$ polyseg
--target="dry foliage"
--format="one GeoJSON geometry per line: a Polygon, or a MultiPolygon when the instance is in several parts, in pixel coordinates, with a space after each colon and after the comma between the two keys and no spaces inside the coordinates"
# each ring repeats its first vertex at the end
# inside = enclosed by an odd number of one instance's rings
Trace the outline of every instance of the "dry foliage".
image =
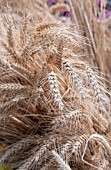
{"type": "MultiPolygon", "coordinates": [[[[16,9],[17,5],[14,4],[15,11],[6,11],[3,7],[1,13],[1,21],[0,26],[1,30],[0,37],[0,45],[1,49],[0,54],[0,121],[0,143],[5,145],[0,149],[1,151],[0,164],[11,166],[12,169],[23,170],[58,170],[90,170],[101,169],[110,170],[111,168],[111,138],[110,97],[105,80],[104,79],[99,72],[94,70],[94,66],[88,63],[88,53],[87,49],[92,49],[83,34],[76,25],[65,24],[56,20],[50,11],[45,3],[41,4],[35,0],[35,7],[32,6],[24,7],[24,12],[19,6],[20,14],[16,13],[16,9]],[[40,7],[40,11],[36,13],[36,4],[40,7]],[[17,23],[14,17],[16,14],[20,19],[17,23]],[[29,13],[33,10],[32,16],[29,13]]],[[[92,58],[96,56],[95,52],[92,56],[92,58]]],[[[69,2],[74,3],[74,1],[70,1],[69,2]]],[[[71,7],[76,7],[76,5],[71,7]]]]}

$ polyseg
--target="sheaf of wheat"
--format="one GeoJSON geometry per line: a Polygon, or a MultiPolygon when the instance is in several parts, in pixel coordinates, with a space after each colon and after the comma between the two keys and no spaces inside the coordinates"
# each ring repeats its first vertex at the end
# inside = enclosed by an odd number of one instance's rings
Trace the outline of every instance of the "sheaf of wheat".
{"type": "Polygon", "coordinates": [[[12,13],[3,9],[1,16],[1,23],[0,28],[4,31],[0,33],[0,45],[1,49],[0,56],[0,143],[4,145],[0,150],[0,164],[9,166],[13,169],[22,170],[73,170],[77,169],[86,170],[94,170],[96,169],[101,170],[105,168],[105,170],[110,170],[111,166],[111,141],[110,136],[111,132],[110,123],[110,103],[105,101],[107,96],[108,100],[111,97],[104,80],[99,73],[95,71],[88,61],[86,61],[87,54],[84,49],[84,44],[88,46],[87,40],[75,25],[65,24],[55,19],[51,12],[58,9],[56,5],[48,11],[47,5],[41,1],[34,1],[35,7],[29,7],[34,10],[32,17],[27,12],[27,10],[20,15],[15,12],[12,13]],[[15,13],[20,17],[19,22],[15,22],[15,13]],[[40,13],[48,15],[44,19],[40,13]],[[35,13],[38,8],[39,12],[35,13]]]}

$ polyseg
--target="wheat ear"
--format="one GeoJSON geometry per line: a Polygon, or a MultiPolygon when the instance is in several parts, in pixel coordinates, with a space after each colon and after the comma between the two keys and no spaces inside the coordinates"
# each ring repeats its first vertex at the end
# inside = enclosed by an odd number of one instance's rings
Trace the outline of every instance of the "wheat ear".
{"type": "Polygon", "coordinates": [[[28,26],[30,22],[30,17],[25,15],[24,20],[22,24],[20,32],[20,36],[21,46],[23,47],[27,39],[26,40],[28,33],[28,26]]]}
{"type": "Polygon", "coordinates": [[[58,163],[61,169],[66,170],[71,170],[71,169],[68,164],[67,165],[63,159],[62,159],[58,153],[53,150],[52,149],[52,153],[54,157],[58,163]]]}
{"type": "Polygon", "coordinates": [[[85,135],[80,136],[79,140],[76,141],[72,147],[71,154],[74,155],[74,160],[73,160],[75,164],[79,161],[83,160],[82,159],[82,156],[84,149],[88,136],[84,134],[85,135]]]}
{"type": "Polygon", "coordinates": [[[62,155],[62,158],[66,159],[65,158],[67,154],[68,151],[69,153],[69,151],[72,146],[72,141],[69,140],[66,144],[62,146],[60,154],[62,155]]]}
{"type": "Polygon", "coordinates": [[[54,22],[42,22],[44,23],[39,23],[37,26],[36,30],[37,32],[41,32],[47,29],[49,29],[55,26],[55,27],[59,25],[58,24],[54,22]]]}
{"type": "Polygon", "coordinates": [[[84,97],[83,92],[80,81],[79,80],[77,75],[74,71],[74,70],[70,65],[68,62],[69,61],[65,61],[63,60],[62,64],[63,62],[63,71],[64,69],[67,73],[72,83],[72,86],[75,85],[81,97],[84,97]]]}
{"type": "Polygon", "coordinates": [[[57,126],[63,124],[61,123],[65,124],[67,120],[74,120],[75,122],[75,129],[77,129],[81,126],[81,122],[85,121],[88,125],[90,130],[92,130],[93,123],[90,117],[89,116],[89,115],[81,113],[79,110],[74,110],[76,111],[70,112],[68,113],[57,117],[52,121],[52,125],[55,125],[57,128],[57,126]]]}
{"type": "Polygon", "coordinates": [[[15,50],[15,43],[13,35],[14,30],[13,32],[14,28],[13,30],[13,24],[10,20],[9,26],[7,31],[7,35],[8,47],[7,45],[3,43],[4,47],[6,47],[6,48],[10,55],[15,56],[13,57],[17,57],[17,54],[15,50]]]}
{"type": "Polygon", "coordinates": [[[94,74],[91,68],[87,65],[86,64],[85,68],[87,75],[89,79],[89,80],[93,86],[94,91],[96,100],[99,101],[101,97],[101,95],[99,87],[98,82],[95,76],[94,75],[94,74]]]}
{"type": "MultiPolygon", "coordinates": [[[[49,145],[47,144],[48,145],[43,145],[35,154],[30,156],[26,161],[18,170],[26,170],[30,167],[33,162],[38,163],[38,162],[43,154],[46,152],[47,148],[49,145]]],[[[36,150],[36,147],[35,148],[36,150]]]]}
{"type": "Polygon", "coordinates": [[[81,148],[84,148],[86,141],[86,139],[89,137],[85,135],[83,135],[81,136],[80,137],[76,142],[75,139],[73,139],[69,140],[66,144],[62,146],[61,153],[62,157],[64,158],[68,155],[68,151],[72,157],[73,154],[74,155],[74,159],[73,160],[76,164],[78,160],[79,161],[82,156],[83,149],[81,148]]]}
{"type": "Polygon", "coordinates": [[[5,118],[6,115],[10,115],[11,114],[15,112],[12,112],[16,110],[18,105],[22,102],[22,104],[25,99],[26,101],[26,97],[22,97],[18,96],[14,98],[7,102],[6,101],[4,105],[4,103],[0,105],[0,119],[1,121],[4,117],[5,118]]]}
{"type": "Polygon", "coordinates": [[[64,104],[63,104],[60,92],[58,88],[57,79],[57,77],[54,71],[52,71],[52,72],[48,74],[48,81],[51,89],[53,93],[54,99],[54,103],[55,101],[56,106],[58,106],[59,110],[63,110],[64,106],[64,104]]]}
{"type": "Polygon", "coordinates": [[[23,139],[19,141],[17,141],[19,142],[14,145],[12,145],[12,147],[6,151],[6,152],[0,159],[0,164],[6,160],[12,155],[16,153],[20,150],[29,145],[30,144],[34,144],[35,143],[36,145],[37,141],[31,136],[27,136],[29,137],[23,139]]]}
{"type": "Polygon", "coordinates": [[[27,88],[27,87],[22,85],[18,83],[8,83],[6,84],[1,84],[0,87],[1,92],[2,91],[6,90],[4,91],[17,91],[15,93],[18,91],[22,90],[27,88]]]}

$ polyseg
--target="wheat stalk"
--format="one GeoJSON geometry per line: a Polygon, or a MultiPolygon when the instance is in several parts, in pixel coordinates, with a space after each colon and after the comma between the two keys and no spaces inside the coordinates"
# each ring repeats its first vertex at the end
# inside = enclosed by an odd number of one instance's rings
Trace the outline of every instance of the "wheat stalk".
{"type": "Polygon", "coordinates": [[[84,158],[88,144],[90,140],[94,140],[101,143],[105,148],[106,149],[109,156],[111,156],[111,148],[109,144],[106,139],[102,136],[98,134],[92,134],[88,139],[86,142],[85,148],[83,153],[82,158],[83,162],[84,162],[89,165],[97,169],[99,168],[91,164],[84,160],[84,158]]]}

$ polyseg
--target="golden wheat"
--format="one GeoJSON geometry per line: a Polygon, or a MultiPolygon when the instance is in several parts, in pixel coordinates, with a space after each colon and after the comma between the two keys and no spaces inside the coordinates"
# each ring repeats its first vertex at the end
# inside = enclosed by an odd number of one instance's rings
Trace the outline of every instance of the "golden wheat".
{"type": "MultiPolygon", "coordinates": [[[[55,170],[60,169],[73,170],[77,169],[86,170],[104,169],[109,170],[111,166],[110,160],[111,154],[111,141],[110,137],[111,129],[109,128],[110,116],[110,102],[105,103],[102,99],[107,97],[109,102],[110,94],[104,80],[101,75],[93,69],[94,67],[89,60],[90,52],[94,49],[95,50],[90,61],[96,58],[97,56],[95,45],[92,38],[92,44],[81,34],[83,34],[78,28],[78,15],[83,22],[85,22],[82,17],[86,18],[90,16],[82,11],[87,8],[85,1],[70,1],[72,13],[72,22],[76,21],[77,26],[63,23],[56,20],[49,10],[56,8],[60,9],[61,3],[49,8],[43,0],[41,2],[34,0],[34,7],[30,3],[26,5],[26,1],[23,2],[23,8],[18,7],[16,2],[12,3],[12,13],[2,8],[0,29],[5,31],[0,34],[0,44],[1,48],[0,57],[0,129],[0,143],[4,144],[4,148],[0,148],[1,152],[0,163],[4,165],[9,165],[12,169],[25,170],[39,169],[42,170],[55,170]],[[20,19],[19,22],[15,22],[15,18],[13,18],[13,14],[19,15],[20,19]],[[85,14],[83,15],[79,16],[81,11],[85,14]],[[82,10],[80,11],[81,4],[82,6],[82,10]],[[22,13],[16,14],[18,11],[22,13]],[[90,69],[89,65],[93,66],[90,69]],[[94,101],[94,96],[97,100],[94,101]],[[34,12],[30,15],[32,10],[34,12]],[[5,22],[7,18],[8,23],[5,22]],[[6,14],[4,19],[4,13],[6,14]]],[[[92,35],[91,29],[86,34],[88,38],[92,35]]],[[[20,0],[19,6],[22,2],[20,0]]]]}

